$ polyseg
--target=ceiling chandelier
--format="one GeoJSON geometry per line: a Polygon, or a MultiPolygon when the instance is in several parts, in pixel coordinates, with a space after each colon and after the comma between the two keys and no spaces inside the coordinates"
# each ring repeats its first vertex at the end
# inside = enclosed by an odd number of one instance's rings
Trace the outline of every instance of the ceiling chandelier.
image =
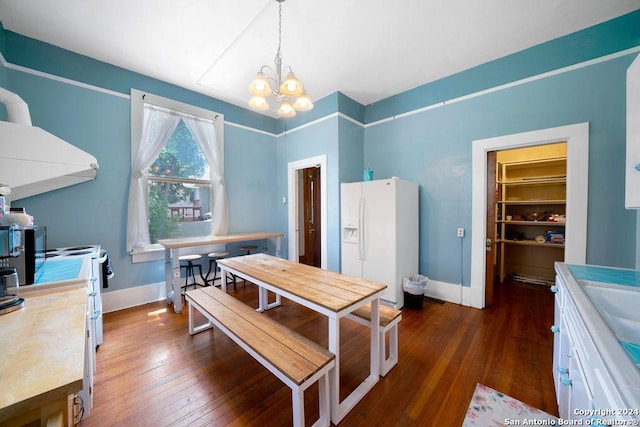
{"type": "Polygon", "coordinates": [[[265,110],[269,109],[269,105],[267,101],[267,97],[273,94],[279,104],[277,114],[281,117],[292,117],[296,115],[296,111],[307,111],[312,109],[313,105],[304,88],[303,84],[295,75],[291,67],[287,65],[283,70],[282,65],[281,43],[282,23],[282,3],[286,0],[276,0],[279,4],[278,49],[275,58],[275,69],[267,65],[262,66],[254,79],[249,86],[249,92],[253,95],[249,102],[250,107],[257,110],[265,110]],[[268,70],[273,76],[267,77],[264,70],[268,70]],[[283,79],[283,71],[286,72],[286,76],[283,79]],[[270,87],[272,82],[275,88],[270,87]]]}

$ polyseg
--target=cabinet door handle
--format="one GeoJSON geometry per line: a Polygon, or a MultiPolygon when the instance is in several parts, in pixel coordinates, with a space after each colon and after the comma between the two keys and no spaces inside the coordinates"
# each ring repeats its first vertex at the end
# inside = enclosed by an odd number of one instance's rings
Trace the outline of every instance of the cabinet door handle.
{"type": "Polygon", "coordinates": [[[554,285],[550,287],[551,292],[553,293],[557,293],[558,291],[558,287],[555,285],[554,285]]]}
{"type": "Polygon", "coordinates": [[[639,163],[637,164],[636,164],[634,168],[635,168],[636,171],[640,171],[640,163],[639,163]]]}
{"type": "Polygon", "coordinates": [[[569,373],[569,372],[568,368],[562,367],[558,367],[557,369],[560,374],[565,375],[569,373]]]}
{"type": "Polygon", "coordinates": [[[552,333],[556,334],[560,332],[560,328],[558,326],[552,325],[550,329],[551,329],[552,333]]]}
{"type": "Polygon", "coordinates": [[[561,379],[561,383],[565,386],[571,386],[572,384],[572,382],[570,378],[564,377],[562,378],[561,379]]]}

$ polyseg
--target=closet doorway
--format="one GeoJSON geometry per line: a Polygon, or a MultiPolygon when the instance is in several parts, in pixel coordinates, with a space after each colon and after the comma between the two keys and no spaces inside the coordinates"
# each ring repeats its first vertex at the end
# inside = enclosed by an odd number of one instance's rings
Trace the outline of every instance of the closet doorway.
{"type": "Polygon", "coordinates": [[[464,287],[460,304],[483,308],[491,303],[491,293],[494,281],[486,279],[487,263],[492,257],[487,255],[487,251],[495,251],[495,233],[487,223],[488,219],[487,215],[489,200],[488,193],[489,183],[487,161],[489,152],[536,146],[562,142],[566,142],[566,168],[567,172],[566,185],[566,215],[564,261],[572,263],[586,263],[588,168],[589,123],[576,124],[473,141],[472,148],[472,222],[471,245],[471,282],[469,287],[464,287]]]}
{"type": "MultiPolygon", "coordinates": [[[[555,282],[554,262],[564,262],[566,214],[567,158],[566,141],[557,143],[537,145],[529,147],[504,150],[488,153],[495,154],[495,171],[488,169],[487,179],[494,190],[493,200],[487,200],[487,217],[494,219],[493,228],[487,228],[488,232],[495,244],[494,260],[487,259],[488,272],[490,262],[494,263],[493,267],[494,275],[491,279],[493,284],[509,281],[550,286],[555,282]]],[[[485,302],[490,306],[492,293],[487,283],[485,302]]]]}

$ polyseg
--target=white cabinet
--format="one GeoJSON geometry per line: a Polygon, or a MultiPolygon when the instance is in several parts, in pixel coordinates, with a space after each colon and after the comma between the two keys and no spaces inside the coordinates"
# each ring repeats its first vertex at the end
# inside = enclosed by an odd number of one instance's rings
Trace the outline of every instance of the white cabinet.
{"type": "Polygon", "coordinates": [[[640,208],[640,54],[634,61],[627,71],[627,124],[626,147],[626,185],[625,204],[626,208],[640,208]]]}
{"type": "Polygon", "coordinates": [[[559,413],[561,419],[584,419],[586,412],[579,411],[593,409],[593,399],[592,394],[587,385],[580,350],[579,339],[576,335],[576,329],[572,324],[571,315],[567,307],[573,303],[566,292],[561,278],[556,277],[557,285],[552,287],[552,291],[556,294],[555,299],[554,324],[551,329],[554,334],[553,363],[553,374],[559,413]]]}
{"type": "MultiPolygon", "coordinates": [[[[623,420],[635,423],[640,420],[636,412],[627,413],[626,410],[635,409],[623,395],[621,386],[617,386],[612,375],[612,367],[602,353],[609,350],[597,347],[584,316],[593,316],[593,308],[584,304],[584,296],[575,293],[577,283],[564,264],[561,268],[556,264],[556,285],[551,288],[555,295],[554,324],[551,329],[554,334],[553,363],[553,373],[560,418],[567,420],[588,420],[597,426],[597,419],[605,425],[613,425],[614,420],[618,421],[623,420]]],[[[584,422],[576,425],[588,425],[584,422]]],[[[617,365],[613,370],[620,370],[617,365]]]]}

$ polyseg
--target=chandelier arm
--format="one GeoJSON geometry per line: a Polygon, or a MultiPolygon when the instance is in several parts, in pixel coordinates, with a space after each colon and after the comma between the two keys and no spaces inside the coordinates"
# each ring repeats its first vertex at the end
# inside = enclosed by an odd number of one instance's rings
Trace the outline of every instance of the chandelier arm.
{"type": "Polygon", "coordinates": [[[277,72],[271,67],[267,65],[263,65],[260,69],[260,73],[264,74],[264,77],[268,80],[273,81],[276,86],[276,88],[279,84],[279,83],[276,77],[272,77],[267,74],[263,73],[265,69],[270,71],[274,76],[277,76],[277,72]]]}

